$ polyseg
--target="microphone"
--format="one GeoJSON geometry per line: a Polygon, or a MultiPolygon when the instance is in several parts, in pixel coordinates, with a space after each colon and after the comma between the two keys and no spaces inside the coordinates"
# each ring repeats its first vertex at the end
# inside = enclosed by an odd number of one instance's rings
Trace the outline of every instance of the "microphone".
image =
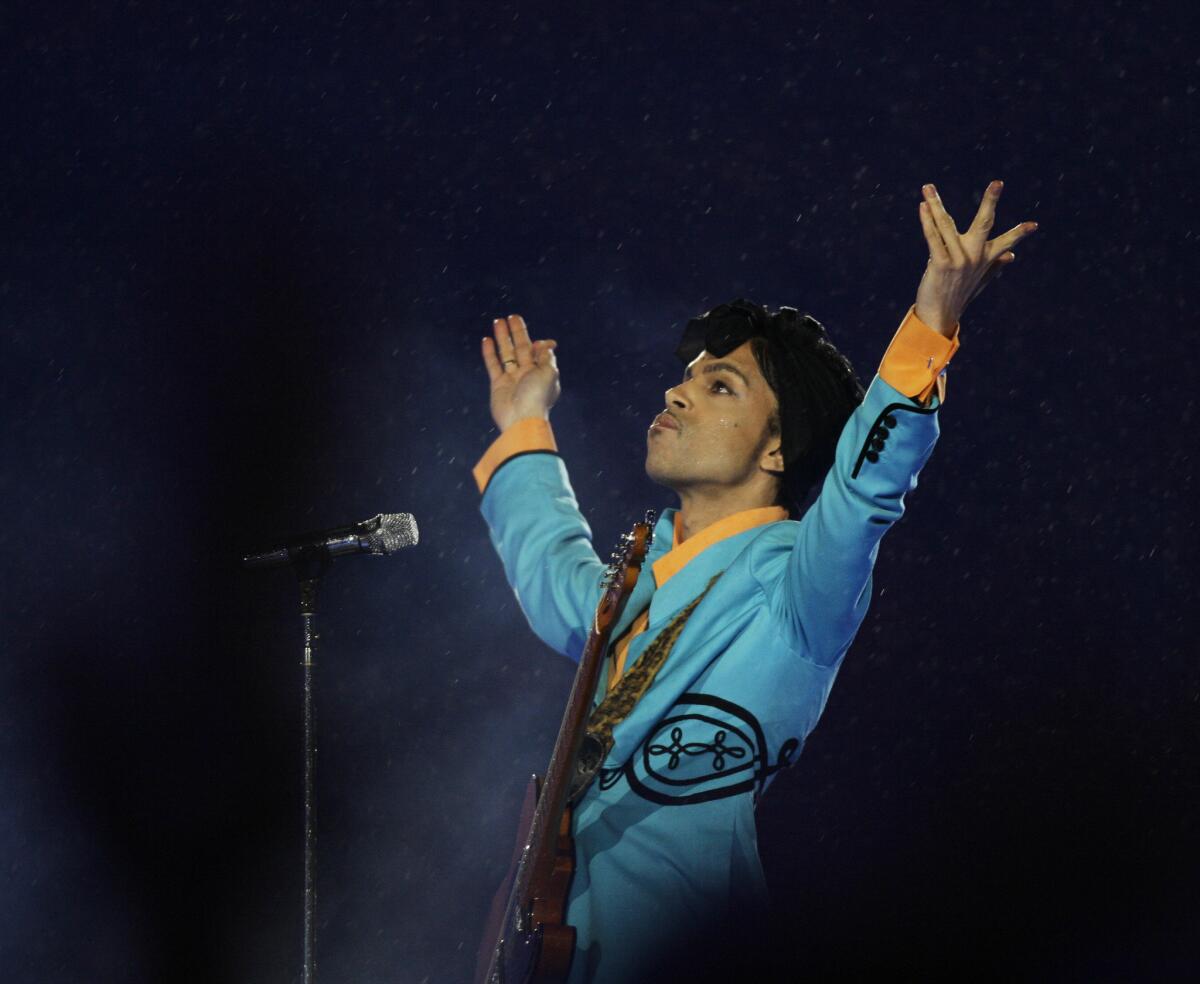
{"type": "Polygon", "coordinates": [[[385,555],[418,544],[418,528],[413,514],[382,514],[350,526],[300,534],[281,547],[243,557],[243,566],[253,569],[263,569],[281,566],[312,557],[314,552],[331,560],[341,556],[363,553],[385,555]]]}

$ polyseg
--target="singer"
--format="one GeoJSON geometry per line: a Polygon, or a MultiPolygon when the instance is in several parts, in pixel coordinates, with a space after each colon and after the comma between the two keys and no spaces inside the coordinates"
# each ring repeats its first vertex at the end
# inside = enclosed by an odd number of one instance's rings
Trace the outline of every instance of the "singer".
{"type": "MultiPolygon", "coordinates": [[[[566,918],[578,933],[571,984],[621,984],[663,977],[664,961],[692,951],[702,968],[721,933],[747,952],[768,942],[745,934],[766,911],[765,885],[756,842],[755,807],[779,770],[794,763],[822,712],[835,677],[868,609],[879,542],[898,519],[938,438],[948,364],[959,346],[960,314],[989,281],[1015,258],[1011,248],[1038,227],[1028,221],[989,241],[1002,182],[989,184],[970,229],[960,234],[932,184],[924,186],[918,216],[930,257],[914,298],[866,389],[818,321],[788,306],[774,312],[739,297],[689,321],[676,352],[685,369],[646,431],[646,474],[678,496],[679,507],[663,509],[644,571],[617,626],[595,705],[620,686],[668,625],[677,634],[665,660],[652,674],[643,667],[633,708],[613,727],[611,751],[573,813],[577,863],[566,918]],[[820,493],[801,516],[800,507],[817,487],[820,493]]],[[[548,416],[560,393],[554,339],[533,340],[521,315],[498,318],[481,346],[494,422],[501,433],[473,469],[491,540],[532,630],[551,648],[577,661],[589,629],[604,569],[558,453],[548,416]]]]}

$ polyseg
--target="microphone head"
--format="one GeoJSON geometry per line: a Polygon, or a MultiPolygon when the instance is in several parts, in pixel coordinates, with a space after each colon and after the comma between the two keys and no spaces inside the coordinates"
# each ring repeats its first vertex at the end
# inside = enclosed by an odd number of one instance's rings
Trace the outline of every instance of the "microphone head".
{"type": "Polygon", "coordinates": [[[406,513],[397,514],[380,514],[366,522],[365,536],[369,544],[371,554],[389,554],[398,550],[416,545],[418,541],[418,530],[414,515],[406,513]]]}

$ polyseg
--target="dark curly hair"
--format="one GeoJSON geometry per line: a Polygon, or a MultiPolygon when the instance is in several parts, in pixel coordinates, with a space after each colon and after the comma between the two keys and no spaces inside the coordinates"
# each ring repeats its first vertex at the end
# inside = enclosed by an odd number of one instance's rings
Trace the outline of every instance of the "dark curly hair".
{"type": "Polygon", "coordinates": [[[837,444],[848,417],[863,400],[866,392],[850,361],[833,345],[824,326],[810,315],[784,305],[776,313],[740,297],[690,320],[676,354],[686,365],[704,349],[720,357],[748,340],[761,371],[776,396],[779,407],[769,423],[772,436],[780,435],[785,468],[777,501],[796,517],[813,486],[823,479],[834,461],[837,444]]]}

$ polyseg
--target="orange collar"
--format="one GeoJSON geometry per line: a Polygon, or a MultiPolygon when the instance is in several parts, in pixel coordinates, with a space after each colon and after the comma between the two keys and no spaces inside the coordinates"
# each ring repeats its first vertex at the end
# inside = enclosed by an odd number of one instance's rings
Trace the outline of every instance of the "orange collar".
{"type": "Polygon", "coordinates": [[[701,552],[720,541],[758,526],[787,519],[789,514],[787,508],[780,506],[769,506],[740,511],[725,517],[711,524],[680,544],[681,526],[681,514],[676,512],[674,518],[673,548],[653,563],[652,568],[657,586],[661,587],[701,552]]]}

